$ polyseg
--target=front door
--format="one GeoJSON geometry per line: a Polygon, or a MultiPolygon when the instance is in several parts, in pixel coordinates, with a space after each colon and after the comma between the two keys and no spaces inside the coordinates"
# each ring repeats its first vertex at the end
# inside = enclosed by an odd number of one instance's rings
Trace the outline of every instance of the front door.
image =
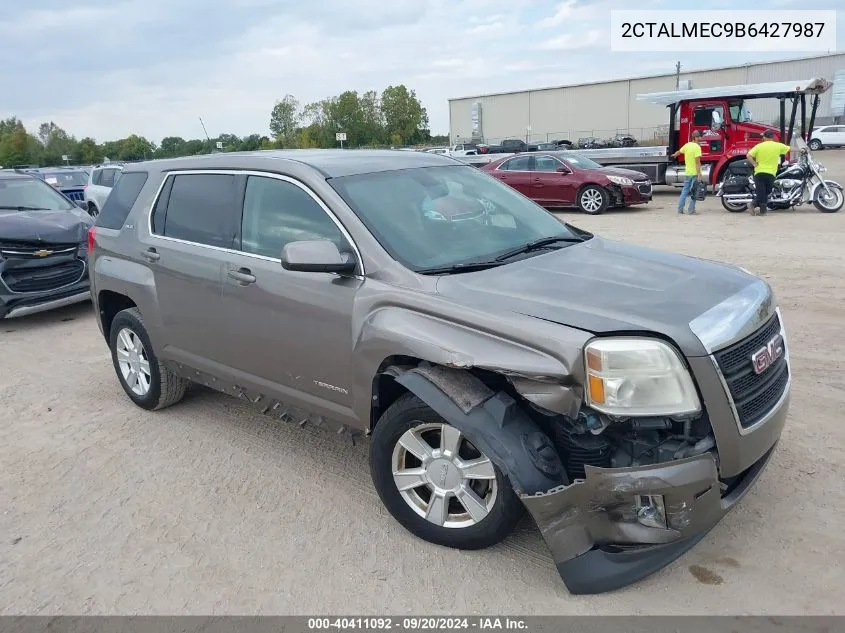
{"type": "Polygon", "coordinates": [[[157,330],[158,353],[162,357],[180,361],[193,368],[207,372],[223,353],[228,326],[221,313],[222,283],[228,251],[231,247],[240,212],[239,198],[243,177],[224,173],[183,173],[168,176],[157,201],[150,221],[150,232],[140,226],[141,238],[137,258],[149,268],[153,275],[160,322],[149,324],[157,330]]]}
{"type": "Polygon", "coordinates": [[[326,239],[335,242],[342,251],[351,250],[350,241],[327,210],[304,185],[286,177],[269,175],[249,175],[246,183],[239,250],[229,255],[223,282],[223,312],[230,325],[225,362],[259,392],[334,419],[352,417],[352,327],[353,305],[357,291],[364,282],[360,276],[346,277],[334,274],[286,271],[281,264],[282,249],[287,243],[302,240],[326,239]]]}
{"type": "Polygon", "coordinates": [[[539,155],[534,157],[532,177],[533,191],[533,199],[539,203],[548,206],[570,206],[574,203],[576,188],[573,175],[569,169],[558,159],[548,155],[539,155]],[[558,171],[563,168],[567,171],[558,171]]]}
{"type": "Polygon", "coordinates": [[[519,155],[505,161],[490,173],[499,180],[507,184],[524,195],[530,197],[533,195],[533,191],[531,179],[531,167],[532,157],[528,155],[519,155]]]}
{"type": "MultiPolygon", "coordinates": [[[[722,155],[724,151],[725,131],[718,126],[719,122],[727,124],[724,105],[720,103],[696,105],[693,111],[693,122],[690,132],[697,130],[703,134],[699,141],[702,151],[702,163],[706,163],[708,157],[717,157],[722,155]]],[[[681,144],[691,140],[691,139],[684,139],[681,144]]]]}

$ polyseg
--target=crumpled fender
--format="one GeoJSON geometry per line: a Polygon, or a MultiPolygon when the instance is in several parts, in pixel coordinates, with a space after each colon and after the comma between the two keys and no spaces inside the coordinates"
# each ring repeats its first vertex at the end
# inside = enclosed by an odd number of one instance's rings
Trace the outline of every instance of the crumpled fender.
{"type": "Polygon", "coordinates": [[[569,483],[561,461],[549,438],[540,430],[518,402],[503,392],[495,393],[469,372],[440,366],[423,366],[399,373],[394,379],[422,400],[447,421],[470,437],[473,443],[501,469],[519,495],[532,495],[569,483]]]}

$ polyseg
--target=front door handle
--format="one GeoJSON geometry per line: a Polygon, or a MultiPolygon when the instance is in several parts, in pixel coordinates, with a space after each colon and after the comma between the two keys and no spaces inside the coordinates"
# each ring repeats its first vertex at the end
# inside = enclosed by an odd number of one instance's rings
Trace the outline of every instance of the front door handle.
{"type": "Polygon", "coordinates": [[[241,285],[248,285],[256,282],[256,278],[248,268],[242,267],[236,270],[229,269],[228,273],[229,277],[236,280],[241,285]]]}
{"type": "Polygon", "coordinates": [[[145,251],[142,251],[141,255],[150,262],[154,262],[160,260],[160,254],[158,254],[155,248],[151,247],[145,251]]]}

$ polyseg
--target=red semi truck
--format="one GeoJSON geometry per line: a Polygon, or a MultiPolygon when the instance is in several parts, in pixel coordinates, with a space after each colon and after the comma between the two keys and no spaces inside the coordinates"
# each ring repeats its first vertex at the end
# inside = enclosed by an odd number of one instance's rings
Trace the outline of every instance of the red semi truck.
{"type": "MultiPolygon", "coordinates": [[[[749,149],[761,141],[763,132],[768,129],[775,130],[776,138],[790,145],[796,124],[800,124],[800,135],[807,141],[813,127],[821,95],[833,86],[827,79],[816,78],[805,80],[697,89],[637,95],[637,100],[664,106],[669,110],[669,146],[652,147],[644,146],[587,150],[577,150],[603,166],[615,166],[638,170],[649,176],[653,183],[680,186],[683,181],[683,164],[670,157],[678,148],[691,139],[693,130],[701,130],[704,134],[701,139],[703,175],[714,185],[722,179],[728,164],[745,157],[749,149]],[[780,129],[753,121],[747,102],[759,99],[778,99],[780,106],[780,129]],[[806,122],[809,108],[809,126],[806,122]]],[[[503,154],[461,157],[462,161],[478,166],[502,158],[503,154]]]]}

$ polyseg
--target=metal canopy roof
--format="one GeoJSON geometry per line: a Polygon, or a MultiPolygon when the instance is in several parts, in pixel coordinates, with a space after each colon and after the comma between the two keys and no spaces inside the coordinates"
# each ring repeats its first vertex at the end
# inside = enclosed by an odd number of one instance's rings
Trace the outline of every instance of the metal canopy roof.
{"type": "Polygon", "coordinates": [[[791,97],[799,93],[814,94],[822,94],[831,88],[832,82],[822,78],[814,78],[807,80],[777,82],[731,86],[642,94],[637,95],[637,100],[650,102],[655,104],[668,106],[686,100],[716,98],[768,98],[791,97]]]}

